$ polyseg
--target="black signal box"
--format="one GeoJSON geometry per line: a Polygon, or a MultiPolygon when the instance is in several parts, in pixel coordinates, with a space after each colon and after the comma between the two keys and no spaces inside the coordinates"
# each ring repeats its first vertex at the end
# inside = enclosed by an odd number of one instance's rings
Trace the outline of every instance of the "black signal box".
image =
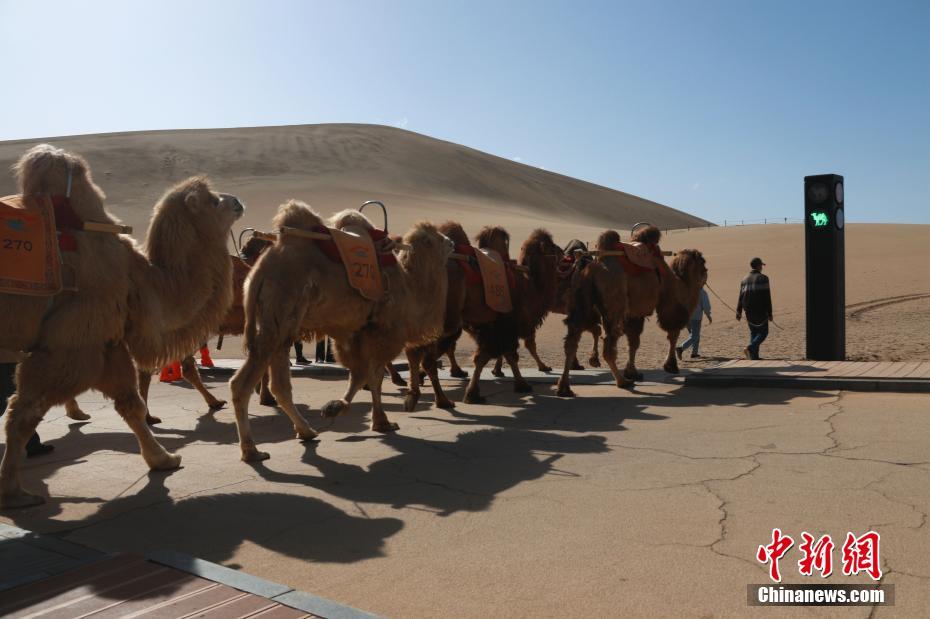
{"type": "Polygon", "coordinates": [[[845,238],[844,177],[834,174],[804,177],[805,207],[806,307],[806,358],[813,360],[845,360],[845,238]]]}

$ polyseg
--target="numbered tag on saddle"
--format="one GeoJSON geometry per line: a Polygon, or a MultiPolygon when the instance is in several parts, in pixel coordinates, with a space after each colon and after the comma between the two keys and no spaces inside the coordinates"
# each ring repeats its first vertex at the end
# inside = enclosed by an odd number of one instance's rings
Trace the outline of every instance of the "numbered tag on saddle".
{"type": "Polygon", "coordinates": [[[46,196],[24,196],[17,195],[0,198],[0,292],[25,295],[44,296],[54,295],[62,290],[61,267],[52,205],[46,196]]]}
{"type": "Polygon", "coordinates": [[[359,292],[364,298],[374,301],[380,301],[384,295],[384,289],[379,265],[378,256],[371,238],[366,234],[357,234],[343,230],[331,229],[329,231],[338,249],[341,258],[346,270],[349,284],[359,292]]]}
{"type": "Polygon", "coordinates": [[[506,271],[506,266],[500,254],[494,250],[480,248],[475,251],[480,270],[484,289],[486,304],[493,310],[500,313],[508,313],[513,310],[508,279],[506,271]]]}

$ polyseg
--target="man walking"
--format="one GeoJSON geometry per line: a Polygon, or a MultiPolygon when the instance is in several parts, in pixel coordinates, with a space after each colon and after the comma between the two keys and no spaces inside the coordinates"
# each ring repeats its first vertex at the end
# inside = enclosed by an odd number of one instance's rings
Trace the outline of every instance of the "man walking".
{"type": "Polygon", "coordinates": [[[739,322],[744,309],[750,332],[750,342],[748,347],[743,350],[746,359],[759,359],[759,347],[766,338],[769,330],[768,323],[773,319],[769,280],[762,272],[762,267],[766,265],[760,258],[756,257],[750,261],[751,271],[741,282],[739,299],[736,311],[736,318],[739,322]]]}
{"type": "Polygon", "coordinates": [[[679,360],[682,358],[682,351],[690,347],[692,351],[691,358],[700,358],[699,349],[702,319],[706,313],[709,325],[712,323],[711,311],[711,307],[707,293],[703,287],[702,287],[699,293],[699,297],[697,305],[691,316],[688,328],[690,335],[688,339],[680,346],[676,347],[676,353],[679,360]]]}

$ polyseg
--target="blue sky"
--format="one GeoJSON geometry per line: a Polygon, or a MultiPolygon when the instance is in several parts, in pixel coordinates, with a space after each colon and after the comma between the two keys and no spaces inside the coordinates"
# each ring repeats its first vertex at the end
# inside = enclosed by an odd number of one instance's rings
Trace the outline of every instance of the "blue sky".
{"type": "Polygon", "coordinates": [[[714,221],[801,216],[803,175],[836,172],[846,176],[848,221],[930,223],[930,3],[925,0],[873,2],[723,1],[562,2],[404,1],[144,1],[29,2],[0,0],[0,58],[4,58],[5,93],[0,100],[0,140],[117,131],[339,122],[391,124],[646,197],[714,221]]]}

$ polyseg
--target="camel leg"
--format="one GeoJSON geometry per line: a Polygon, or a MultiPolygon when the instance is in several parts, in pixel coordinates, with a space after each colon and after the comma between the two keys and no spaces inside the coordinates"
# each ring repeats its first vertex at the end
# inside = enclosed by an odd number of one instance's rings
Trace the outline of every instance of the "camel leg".
{"type": "Polygon", "coordinates": [[[450,346],[447,356],[450,363],[450,376],[456,378],[468,378],[469,374],[460,367],[455,356],[456,344],[454,341],[450,346]]]}
{"type": "Polygon", "coordinates": [[[450,410],[454,408],[453,402],[448,399],[441,386],[438,374],[438,367],[435,359],[432,355],[428,354],[424,356],[423,364],[433,388],[435,396],[435,406],[439,408],[450,410]]]}
{"type": "MultiPolygon", "coordinates": [[[[404,412],[413,412],[421,396],[420,381],[411,379],[409,387],[404,400],[404,412]]],[[[406,350],[406,352],[411,378],[420,374],[421,362],[426,351],[421,347],[406,350]]],[[[394,365],[388,364],[392,367],[394,365]]]]}
{"type": "MultiPolygon", "coordinates": [[[[372,400],[372,419],[370,429],[377,432],[384,433],[396,432],[399,428],[399,424],[389,421],[383,408],[381,396],[381,389],[384,377],[383,369],[376,365],[369,374],[368,379],[372,400]]],[[[411,373],[411,377],[415,376],[411,373]]],[[[412,378],[411,382],[415,382],[412,378]]],[[[419,367],[417,371],[419,374],[419,367]]]]}
{"type": "Polygon", "coordinates": [[[293,423],[297,439],[303,441],[313,440],[318,434],[312,428],[295,407],[292,397],[292,389],[288,353],[289,349],[283,349],[271,359],[269,370],[270,375],[270,388],[277,401],[280,408],[286,413],[293,423]]]}
{"type": "Polygon", "coordinates": [[[72,398],[65,403],[66,415],[71,419],[79,421],[86,421],[91,419],[90,415],[81,410],[76,400],[72,398]]]}
{"type": "Polygon", "coordinates": [[[219,410],[228,403],[224,400],[219,400],[210,393],[203,383],[194,358],[193,356],[187,356],[181,362],[182,374],[185,379],[194,386],[197,391],[201,394],[211,411],[219,410]]]}
{"type": "Polygon", "coordinates": [[[151,470],[166,470],[179,468],[181,460],[180,456],[169,452],[156,440],[146,420],[147,410],[145,402],[140,394],[137,369],[124,342],[108,347],[105,354],[103,371],[94,387],[104,395],[114,400],[114,407],[136,436],[143,457],[151,470]]]}
{"type": "Polygon", "coordinates": [[[532,393],[532,387],[525,379],[522,375],[519,368],[519,356],[515,350],[504,354],[512,370],[514,377],[514,393],[532,393]]]}
{"type": "Polygon", "coordinates": [[[578,345],[582,331],[579,328],[569,325],[564,345],[565,355],[565,362],[562,375],[557,386],[557,396],[562,397],[576,397],[570,386],[570,379],[571,361],[574,360],[577,364],[577,353],[578,345]]]}
{"type": "MultiPolygon", "coordinates": [[[[385,366],[390,376],[392,384],[401,387],[406,387],[408,382],[404,380],[395,367],[393,363],[389,363],[385,366]]],[[[411,366],[411,377],[415,376],[415,375],[411,366]]]]}
{"type": "MultiPolygon", "coordinates": [[[[349,383],[342,399],[329,401],[322,407],[321,414],[325,417],[334,417],[348,412],[351,401],[357,393],[366,383],[367,377],[364,372],[358,372],[350,370],[349,383]]],[[[378,366],[378,375],[383,381],[383,366],[378,366]]]]}
{"type": "Polygon", "coordinates": [[[241,452],[241,459],[247,462],[264,460],[270,458],[269,453],[258,451],[251,432],[248,414],[248,406],[252,391],[262,378],[268,363],[265,359],[251,353],[246,358],[242,366],[233,376],[230,381],[230,386],[235,414],[241,452]]]}
{"type": "Polygon", "coordinates": [[[629,353],[628,363],[624,371],[624,375],[627,379],[643,381],[643,374],[637,370],[635,361],[636,353],[640,345],[640,337],[644,327],[645,318],[641,317],[625,319],[624,330],[627,337],[629,353]]]}
{"type": "Polygon", "coordinates": [[[150,425],[156,425],[162,422],[161,418],[153,416],[148,412],[147,402],[152,376],[149,372],[140,369],[137,373],[137,377],[139,388],[139,392],[141,397],[146,404],[146,422],[150,425]]]}
{"type": "Polygon", "coordinates": [[[496,360],[494,365],[491,371],[492,375],[496,377],[504,377],[504,374],[502,368],[503,357],[498,357],[496,360]]]}
{"type": "Polygon", "coordinates": [[[538,354],[535,337],[535,332],[524,340],[524,344],[531,356],[536,361],[538,370],[544,372],[548,372],[553,371],[551,367],[542,362],[538,354]]]}
{"type": "Polygon", "coordinates": [[[464,402],[472,404],[482,404],[486,402],[486,399],[480,395],[480,375],[482,371],[491,358],[488,354],[479,348],[474,355],[474,369],[464,395],[464,402]]]}
{"type": "Polygon", "coordinates": [[[6,444],[0,468],[0,508],[5,509],[19,508],[42,504],[46,501],[43,497],[26,492],[22,487],[19,473],[27,442],[34,432],[49,406],[32,399],[26,399],[19,395],[14,395],[10,399],[6,416],[6,444]]]}
{"type": "Polygon", "coordinates": [[[603,347],[603,356],[611,371],[615,379],[617,386],[621,388],[627,388],[632,387],[631,383],[618,368],[617,363],[617,345],[619,338],[623,335],[620,331],[620,321],[616,320],[611,324],[605,324],[604,329],[605,333],[603,347]]]}
{"type": "Polygon", "coordinates": [[[269,372],[266,370],[262,375],[260,381],[256,386],[255,389],[259,396],[259,403],[264,406],[269,406],[273,407],[279,405],[269,388],[270,376],[269,372]]]}
{"type": "Polygon", "coordinates": [[[666,360],[662,368],[668,373],[675,374],[679,373],[679,368],[677,362],[677,355],[675,354],[675,350],[680,333],[680,329],[675,329],[667,332],[667,338],[669,342],[669,348],[666,360]]]}
{"type": "Polygon", "coordinates": [[[591,354],[588,361],[592,367],[602,367],[598,356],[598,345],[601,334],[601,329],[599,326],[595,325],[591,330],[593,338],[593,346],[591,354]]]}

